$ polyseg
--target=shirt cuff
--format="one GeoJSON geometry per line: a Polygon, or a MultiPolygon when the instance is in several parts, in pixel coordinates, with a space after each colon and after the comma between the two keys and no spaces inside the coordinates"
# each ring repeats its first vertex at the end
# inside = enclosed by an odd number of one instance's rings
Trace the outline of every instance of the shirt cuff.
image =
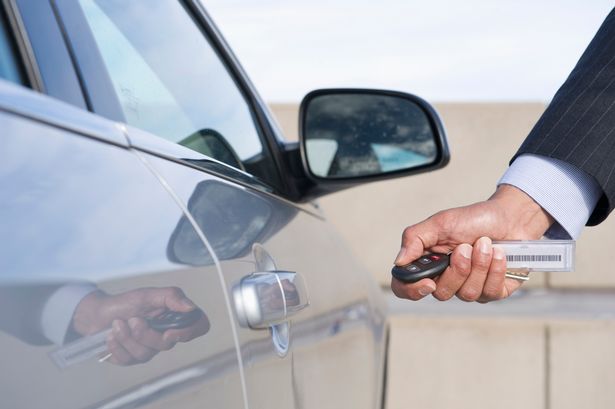
{"type": "Polygon", "coordinates": [[[544,235],[553,239],[576,239],[580,234],[602,194],[602,190],[594,178],[576,167],[570,164],[560,160],[544,156],[529,154],[524,154],[515,159],[498,183],[512,185],[522,190],[527,194],[552,216],[556,222],[544,235]]]}
{"type": "Polygon", "coordinates": [[[81,300],[90,293],[97,290],[96,286],[92,284],[82,283],[77,284],[70,284],[63,286],[54,292],[46,302],[41,315],[41,325],[42,331],[45,337],[57,345],[62,345],[65,341],[66,337],[71,325],[74,312],[81,300]]]}

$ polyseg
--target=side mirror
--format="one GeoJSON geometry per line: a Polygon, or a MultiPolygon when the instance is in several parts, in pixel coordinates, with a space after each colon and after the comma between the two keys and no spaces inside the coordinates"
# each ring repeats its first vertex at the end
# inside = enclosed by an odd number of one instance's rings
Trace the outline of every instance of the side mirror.
{"type": "Polygon", "coordinates": [[[303,99],[300,109],[300,146],[303,164],[308,176],[322,192],[319,195],[361,183],[424,172],[443,167],[447,164],[450,156],[442,123],[434,109],[425,101],[413,95],[399,92],[361,89],[332,89],[312,91],[303,99]]]}

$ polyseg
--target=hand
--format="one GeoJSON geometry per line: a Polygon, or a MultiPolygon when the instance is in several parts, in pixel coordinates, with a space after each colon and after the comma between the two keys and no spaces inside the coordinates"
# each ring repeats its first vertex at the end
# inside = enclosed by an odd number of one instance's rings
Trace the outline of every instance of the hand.
{"type": "Polygon", "coordinates": [[[90,335],[111,327],[112,330],[107,340],[107,345],[111,356],[109,362],[120,365],[128,365],[147,362],[159,352],[173,348],[177,342],[186,342],[205,334],[209,329],[210,325],[206,315],[190,327],[179,329],[170,329],[161,333],[149,327],[146,318],[153,318],[167,311],[188,312],[194,310],[197,306],[177,287],[165,287],[163,288],[142,288],[115,295],[107,295],[101,291],[97,291],[86,296],[78,305],[73,316],[73,329],[81,335],[90,335]]]}
{"type": "Polygon", "coordinates": [[[398,297],[418,300],[429,294],[442,301],[450,299],[454,295],[463,300],[485,302],[506,298],[522,285],[518,280],[505,278],[506,268],[505,255],[501,249],[492,247],[491,240],[532,240],[541,238],[553,222],[551,216],[521,190],[509,185],[500,185],[492,197],[485,201],[463,207],[442,211],[415,225],[406,228],[403,233],[401,249],[395,261],[395,265],[405,265],[418,258],[426,251],[446,253],[452,251],[450,265],[436,280],[424,279],[412,284],[407,284],[393,278],[391,288],[398,297]]]}

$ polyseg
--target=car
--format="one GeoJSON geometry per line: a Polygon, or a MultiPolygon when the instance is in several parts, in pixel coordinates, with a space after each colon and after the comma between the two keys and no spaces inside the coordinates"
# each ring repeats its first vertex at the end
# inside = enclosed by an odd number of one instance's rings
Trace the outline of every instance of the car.
{"type": "Polygon", "coordinates": [[[355,260],[316,202],[317,197],[367,182],[430,171],[445,166],[450,155],[441,121],[430,105],[418,97],[401,92],[360,89],[329,89],[310,92],[301,103],[299,143],[287,141],[200,1],[144,0],[10,0],[0,3],[0,215],[0,339],[2,407],[11,408],[327,408],[380,408],[383,404],[387,342],[386,308],[379,288],[365,269],[355,260]]]}

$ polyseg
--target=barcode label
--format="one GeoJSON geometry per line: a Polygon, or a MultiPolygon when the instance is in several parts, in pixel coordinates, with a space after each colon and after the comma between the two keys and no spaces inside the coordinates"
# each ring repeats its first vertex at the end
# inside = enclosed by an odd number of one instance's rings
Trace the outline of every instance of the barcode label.
{"type": "Polygon", "coordinates": [[[507,255],[506,258],[507,262],[562,262],[562,255],[507,255]]]}
{"type": "Polygon", "coordinates": [[[566,240],[537,240],[535,241],[494,241],[493,244],[501,248],[506,255],[507,268],[512,270],[517,269],[522,269],[530,271],[574,271],[574,262],[575,242],[566,240]]]}

